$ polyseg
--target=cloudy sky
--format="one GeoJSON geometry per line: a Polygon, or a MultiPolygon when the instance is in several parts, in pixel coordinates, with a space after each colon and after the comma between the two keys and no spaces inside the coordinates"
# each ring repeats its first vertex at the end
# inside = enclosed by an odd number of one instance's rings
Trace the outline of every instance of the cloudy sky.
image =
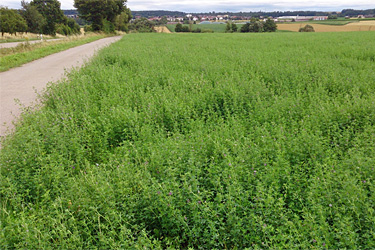
{"type": "MultiPolygon", "coordinates": [[[[212,0],[128,0],[128,7],[132,10],[174,10],[188,12],[231,11],[231,12],[244,11],[269,11],[304,10],[340,11],[349,8],[356,9],[370,9],[375,8],[375,0],[277,0],[264,0],[260,1],[254,0],[234,0],[230,1],[218,0],[220,1],[212,0]]],[[[1,0],[0,5],[12,8],[20,8],[20,4],[21,0],[1,0]]],[[[73,9],[74,0],[60,0],[62,9],[73,9]]]]}

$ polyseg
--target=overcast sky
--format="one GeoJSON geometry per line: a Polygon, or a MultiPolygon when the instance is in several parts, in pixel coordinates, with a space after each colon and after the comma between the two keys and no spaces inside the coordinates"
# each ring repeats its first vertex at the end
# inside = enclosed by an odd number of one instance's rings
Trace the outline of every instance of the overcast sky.
{"type": "MultiPolygon", "coordinates": [[[[295,0],[264,0],[260,1],[256,0],[236,0],[228,1],[221,0],[217,1],[213,0],[128,0],[128,7],[132,10],[172,10],[188,12],[193,12],[228,11],[232,12],[245,11],[275,11],[298,10],[311,10],[334,11],[340,11],[343,9],[371,9],[375,8],[375,0],[295,0]]],[[[1,0],[0,5],[10,8],[20,8],[20,4],[21,0],[1,0]]],[[[62,9],[73,9],[74,0],[60,0],[62,9]]]]}

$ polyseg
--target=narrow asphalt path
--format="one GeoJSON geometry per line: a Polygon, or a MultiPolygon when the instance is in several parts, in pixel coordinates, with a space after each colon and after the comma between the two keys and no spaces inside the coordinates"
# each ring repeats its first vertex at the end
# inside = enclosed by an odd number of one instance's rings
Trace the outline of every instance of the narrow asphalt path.
{"type": "Polygon", "coordinates": [[[0,137],[9,133],[13,127],[12,121],[19,116],[21,112],[20,108],[30,106],[36,100],[37,96],[36,92],[40,93],[45,88],[47,83],[52,81],[56,81],[64,77],[66,70],[81,66],[90,58],[94,55],[96,51],[108,45],[121,39],[121,36],[104,38],[91,43],[72,48],[43,58],[26,64],[20,67],[11,69],[8,71],[0,73],[0,137]]]}
{"type": "MultiPolygon", "coordinates": [[[[9,43],[0,43],[0,49],[5,48],[13,48],[18,46],[19,44],[26,43],[26,42],[11,42],[9,43]]],[[[32,44],[44,42],[48,42],[62,40],[62,39],[58,38],[60,39],[56,39],[40,40],[33,40],[28,42],[30,44],[32,44]]]]}

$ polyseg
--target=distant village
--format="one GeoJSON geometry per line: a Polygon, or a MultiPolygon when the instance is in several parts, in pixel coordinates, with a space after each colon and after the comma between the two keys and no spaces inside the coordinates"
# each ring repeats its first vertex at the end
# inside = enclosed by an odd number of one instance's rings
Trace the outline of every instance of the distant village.
{"type": "MultiPolygon", "coordinates": [[[[188,14],[184,17],[175,17],[167,16],[168,23],[172,23],[183,22],[184,20],[188,20],[198,22],[214,22],[237,21],[245,21],[250,20],[253,16],[241,16],[219,15],[196,15],[188,14]]],[[[270,16],[266,17],[264,16],[260,16],[259,19],[263,19],[265,20],[269,18],[277,22],[309,21],[310,20],[328,20],[328,16],[292,16],[274,17],[270,16]]],[[[151,17],[147,19],[153,21],[159,21],[164,17],[151,17]]],[[[140,16],[134,16],[133,19],[138,19],[143,18],[140,16]]]]}
{"type": "MultiPolygon", "coordinates": [[[[192,14],[175,11],[132,11],[133,21],[137,19],[146,18],[157,23],[172,24],[190,21],[197,23],[205,23],[220,22],[224,23],[228,21],[233,21],[244,22],[249,20],[254,17],[258,18],[261,20],[265,20],[269,18],[276,22],[294,22],[317,21],[324,21],[330,19],[344,18],[347,19],[375,18],[375,9],[367,10],[364,11],[347,9],[340,12],[315,12],[311,11],[291,12],[253,12],[246,13],[242,12],[236,13],[217,13],[213,12],[205,13],[198,13],[192,14]]],[[[64,10],[65,15],[75,19],[79,19],[79,13],[75,10],[64,10]]]]}
{"type": "MultiPolygon", "coordinates": [[[[215,22],[238,21],[245,21],[250,20],[253,16],[217,15],[197,15],[187,14],[184,16],[165,16],[149,17],[148,20],[153,21],[160,21],[164,18],[167,18],[168,24],[172,24],[185,21],[186,20],[197,22],[215,22]]],[[[259,19],[264,20],[269,18],[277,22],[293,22],[316,21],[323,21],[331,18],[328,16],[300,16],[282,16],[278,17],[266,16],[259,16],[259,19]]],[[[361,18],[374,18],[374,15],[359,15],[355,16],[346,16],[347,19],[354,18],[354,19],[361,18]]],[[[139,19],[143,17],[139,15],[135,15],[137,16],[133,16],[133,19],[139,19]]]]}

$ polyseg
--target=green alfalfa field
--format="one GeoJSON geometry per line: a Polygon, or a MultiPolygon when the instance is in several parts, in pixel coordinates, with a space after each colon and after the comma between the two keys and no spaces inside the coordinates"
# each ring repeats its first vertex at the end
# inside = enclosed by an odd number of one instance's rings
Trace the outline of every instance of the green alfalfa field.
{"type": "Polygon", "coordinates": [[[128,34],[119,42],[101,51],[93,61],[58,84],[51,84],[41,97],[39,106],[25,110],[12,135],[2,140],[0,188],[0,249],[168,249],[375,249],[375,125],[375,32],[348,33],[199,34],[128,34]]]}

